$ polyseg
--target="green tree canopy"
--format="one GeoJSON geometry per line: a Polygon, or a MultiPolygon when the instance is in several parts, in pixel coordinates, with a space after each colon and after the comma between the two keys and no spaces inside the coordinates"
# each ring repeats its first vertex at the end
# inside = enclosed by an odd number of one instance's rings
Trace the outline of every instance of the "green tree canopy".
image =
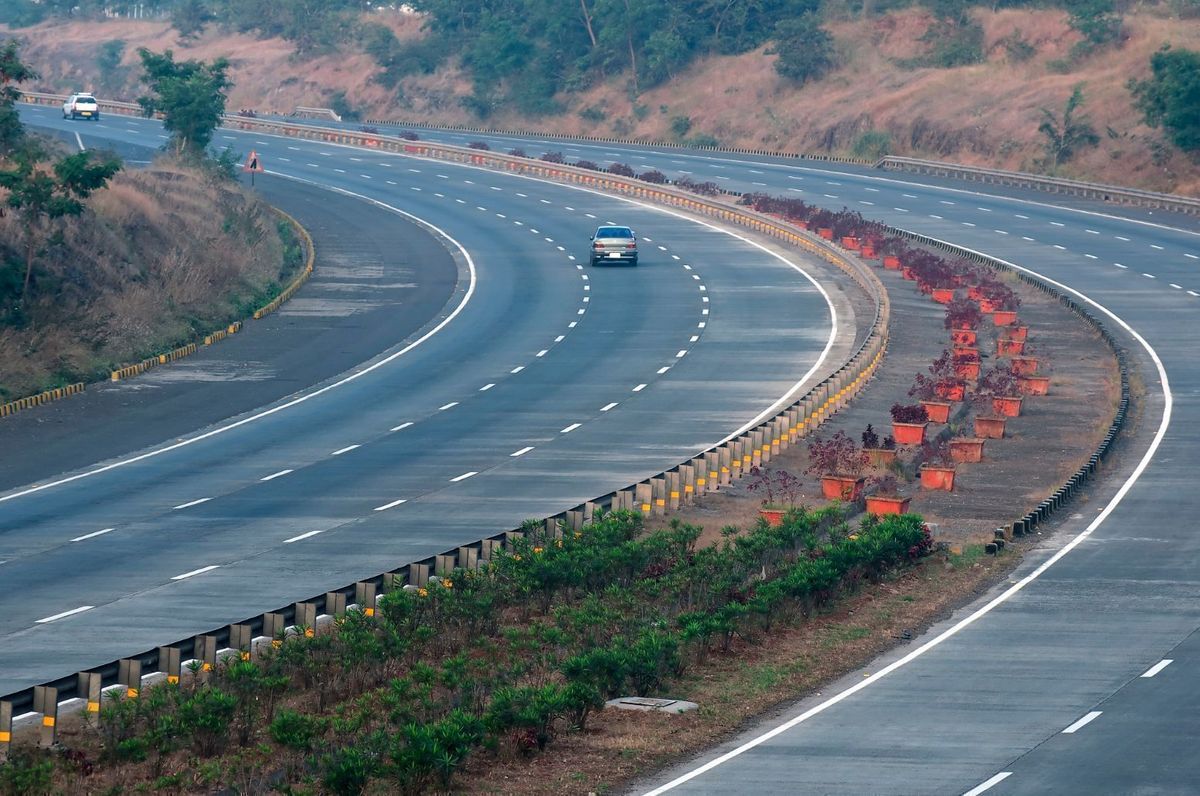
{"type": "Polygon", "coordinates": [[[0,50],[0,157],[9,155],[18,147],[24,137],[24,129],[15,106],[20,94],[17,84],[38,77],[37,73],[20,59],[19,44],[14,40],[10,40],[0,50]]]}
{"type": "Polygon", "coordinates": [[[144,73],[143,80],[152,93],[137,99],[147,117],[161,111],[165,130],[170,131],[177,153],[203,157],[225,110],[226,91],[232,84],[227,75],[229,63],[225,58],[220,58],[210,63],[194,60],[176,62],[171,49],[159,54],[142,47],[138,52],[142,62],[144,73]]]}
{"type": "Polygon", "coordinates": [[[1143,113],[1146,123],[1152,127],[1162,127],[1171,141],[1180,148],[1189,151],[1200,150],[1200,53],[1191,50],[1164,48],[1151,56],[1151,77],[1143,81],[1131,80],[1129,86],[1134,96],[1136,107],[1143,113]]]}
{"type": "Polygon", "coordinates": [[[800,84],[820,78],[835,66],[835,52],[832,36],[820,26],[819,19],[813,14],[807,14],[800,17],[783,21],[776,28],[774,45],[771,51],[778,56],[775,65],[776,72],[786,78],[800,84]]]}

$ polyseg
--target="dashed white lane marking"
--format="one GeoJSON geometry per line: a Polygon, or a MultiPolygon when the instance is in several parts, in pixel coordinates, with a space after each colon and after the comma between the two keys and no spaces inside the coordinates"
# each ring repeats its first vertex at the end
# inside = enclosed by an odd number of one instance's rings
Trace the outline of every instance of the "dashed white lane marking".
{"type": "Polygon", "coordinates": [[[358,444],[354,444],[340,449],[332,452],[331,456],[339,456],[356,449],[362,446],[358,444]]]}
{"type": "Polygon", "coordinates": [[[494,186],[490,186],[490,189],[494,191],[501,191],[504,190],[500,187],[494,186]]]}
{"type": "Polygon", "coordinates": [[[672,259],[677,260],[677,261],[681,259],[679,255],[671,255],[672,259]]]}
{"type": "Polygon", "coordinates": [[[496,217],[503,219],[508,218],[503,214],[499,213],[495,213],[496,217]]]}
{"type": "Polygon", "coordinates": [[[874,204],[875,203],[865,200],[859,200],[859,203],[866,206],[873,206],[874,204]]]}
{"type": "Polygon", "coordinates": [[[1142,273],[1143,276],[1152,279],[1156,279],[1156,276],[1148,273],[1142,273]]]}
{"type": "Polygon", "coordinates": [[[941,215],[930,214],[929,217],[936,220],[944,220],[944,219],[941,215]]]}
{"type": "MultiPolygon", "coordinates": [[[[364,179],[368,180],[373,179],[370,175],[360,174],[359,176],[364,179]]],[[[419,190],[421,189],[416,189],[419,190]]]]}
{"type": "Polygon", "coordinates": [[[1085,715],[1062,731],[1062,734],[1073,734],[1103,714],[1101,711],[1092,711],[1085,715]]]}
{"type": "Polygon", "coordinates": [[[1097,255],[1091,254],[1086,253],[1084,254],[1085,258],[1094,259],[1098,259],[1097,255]]]}
{"type": "Polygon", "coordinates": [[[266,482],[283,476],[291,473],[295,470],[291,469],[284,469],[261,478],[260,481],[266,482]]]}
{"type": "Polygon", "coordinates": [[[976,227],[976,224],[971,222],[961,222],[963,226],[974,227],[976,227]]]}
{"type": "Polygon", "coordinates": [[[682,358],[688,353],[686,349],[677,352],[676,357],[677,358],[682,358]]]}
{"type": "Polygon", "coordinates": [[[691,277],[692,275],[693,280],[700,280],[701,278],[700,276],[696,274],[692,274],[691,277]]]}
{"type": "Polygon", "coordinates": [[[70,539],[71,542],[78,542],[97,537],[111,532],[115,530],[115,528],[107,528],[70,539]]]}
{"type": "Polygon", "coordinates": [[[213,498],[206,497],[181,504],[173,507],[173,510],[185,509],[191,507],[210,501],[213,498]]]}
{"type": "Polygon", "coordinates": [[[363,158],[353,157],[349,157],[349,160],[355,162],[363,162],[363,158]]]}
{"type": "Polygon", "coordinates": [[[699,336],[698,335],[694,335],[690,337],[689,342],[694,343],[698,341],[699,340],[699,336]]]}
{"type": "Polygon", "coordinates": [[[568,328],[572,328],[570,329],[576,328],[578,322],[577,321],[573,321],[568,324],[568,328]]]}
{"type": "Polygon", "coordinates": [[[538,352],[535,356],[539,358],[543,357],[548,353],[548,349],[543,349],[538,352]]]}
{"type": "Polygon", "coordinates": [[[277,160],[288,163],[292,162],[291,159],[282,157],[278,157],[277,160]]]}
{"type": "MultiPolygon", "coordinates": [[[[765,172],[758,170],[752,169],[748,169],[749,172],[755,174],[761,175],[765,173],[765,172]]],[[[836,184],[834,183],[829,183],[832,184],[836,184]]]]}
{"type": "Polygon", "coordinates": [[[803,193],[804,191],[800,189],[792,187],[790,187],[786,190],[793,192],[803,193]]]}
{"type": "Polygon", "coordinates": [[[692,269],[692,267],[690,265],[684,264],[683,267],[686,270],[691,271],[692,269]]]}
{"type": "Polygon", "coordinates": [[[398,183],[394,181],[390,180],[385,181],[389,185],[396,186],[398,183]]]}
{"type": "Polygon", "coordinates": [[[1186,258],[1193,259],[1200,259],[1197,255],[1188,253],[1183,254],[1186,258]]]}
{"type": "Polygon", "coordinates": [[[516,451],[510,454],[510,457],[519,457],[533,450],[534,450],[534,446],[527,446],[516,451]]]}
{"type": "Polygon", "coordinates": [[[1186,292],[1193,297],[1200,296],[1200,293],[1191,290],[1187,290],[1186,292]]]}
{"type": "Polygon", "coordinates": [[[449,480],[452,482],[460,482],[470,478],[478,474],[478,471],[469,471],[449,480]]]}
{"type": "Polygon", "coordinates": [[[1015,214],[1014,213],[1015,217],[1025,220],[1029,220],[1029,216],[1021,214],[1015,214]]]}
{"type": "Polygon", "coordinates": [[[516,374],[521,372],[524,368],[524,366],[518,366],[516,367],[509,372],[512,374],[516,374]]]}
{"type": "Polygon", "coordinates": [[[1008,235],[1010,233],[1006,232],[1008,231],[997,229],[992,230],[998,234],[1004,235],[1008,235]]]}
{"type": "Polygon", "coordinates": [[[840,197],[834,195],[826,194],[822,195],[826,198],[836,199],[840,197]]]}
{"type": "Polygon", "coordinates": [[[336,168],[333,170],[338,173],[345,174],[346,172],[345,170],[336,168]]]}
{"type": "Polygon", "coordinates": [[[893,209],[899,212],[907,213],[910,211],[907,209],[898,207],[894,207],[893,209]]]}
{"type": "Polygon", "coordinates": [[[1149,669],[1140,676],[1142,678],[1152,678],[1173,662],[1173,659],[1163,659],[1149,669]]]}
{"type": "Polygon", "coordinates": [[[1031,237],[1026,236],[1022,236],[1023,240],[1031,242],[1035,241],[1035,239],[1031,237]]]}
{"type": "Polygon", "coordinates": [[[514,219],[513,224],[519,226],[524,226],[523,222],[514,219]]]}
{"type": "Polygon", "coordinates": [[[380,512],[385,511],[403,504],[407,502],[407,499],[399,499],[374,508],[373,511],[380,512]]]}
{"type": "Polygon", "coordinates": [[[698,328],[702,329],[706,327],[706,323],[704,322],[700,322],[699,321],[697,329],[698,328]]]}
{"type": "Polygon", "coordinates": [[[1051,221],[1050,224],[1054,226],[1061,227],[1065,227],[1065,224],[1061,222],[1055,222],[1051,221]]]}
{"type": "Polygon", "coordinates": [[[976,211],[977,210],[985,212],[992,212],[992,210],[988,208],[982,207],[976,207],[976,211]]]}
{"type": "Polygon", "coordinates": [[[580,308],[577,312],[577,315],[584,315],[586,311],[587,310],[581,309],[580,308]]]}
{"type": "Polygon", "coordinates": [[[300,147],[290,146],[291,145],[287,146],[287,149],[293,151],[300,151],[300,147]]]}
{"type": "Polygon", "coordinates": [[[285,540],[281,544],[291,544],[317,535],[324,532],[324,528],[320,530],[315,530],[304,533],[285,540]]]}
{"type": "Polygon", "coordinates": [[[471,180],[464,180],[464,183],[467,184],[472,184],[470,185],[476,184],[471,180]]]}
{"type": "Polygon", "coordinates": [[[574,212],[576,208],[569,206],[564,206],[564,209],[568,211],[574,212]]]}
{"type": "Polygon", "coordinates": [[[1100,234],[1098,231],[1089,229],[1085,229],[1085,233],[1097,235],[1100,234]]]}
{"type": "Polygon", "coordinates": [[[209,565],[170,578],[171,580],[178,581],[186,579],[215,570],[215,569],[219,568],[219,565],[209,565]]]}
{"type": "Polygon", "coordinates": [[[561,342],[565,339],[565,335],[558,335],[560,336],[556,336],[555,341],[557,343],[561,342]]]}
{"type": "Polygon", "coordinates": [[[496,385],[493,383],[487,383],[478,390],[482,392],[492,389],[496,385]]]}
{"type": "Polygon", "coordinates": [[[1180,290],[1183,288],[1179,285],[1174,283],[1169,283],[1170,287],[1174,289],[1180,290]]]}
{"type": "Polygon", "coordinates": [[[670,370],[670,366],[666,366],[662,367],[657,370],[657,374],[660,375],[664,374],[670,370]]]}
{"type": "Polygon", "coordinates": [[[36,623],[43,624],[53,622],[63,618],[91,610],[94,606],[87,605],[59,613],[51,616],[36,620],[36,623]]]}
{"type": "Polygon", "coordinates": [[[963,794],[963,796],[979,796],[1009,777],[1014,772],[1008,771],[998,773],[974,788],[963,794]]]}
{"type": "Polygon", "coordinates": [[[410,421],[401,424],[397,426],[391,428],[390,431],[394,432],[403,430],[412,426],[414,423],[410,421]]]}
{"type": "Polygon", "coordinates": [[[1122,269],[1127,269],[1127,266],[1120,263],[1114,263],[1115,266],[1122,269]]]}
{"type": "Polygon", "coordinates": [[[1122,236],[1117,235],[1115,238],[1122,241],[1126,242],[1130,242],[1130,238],[1122,236]]]}
{"type": "Polygon", "coordinates": [[[956,203],[952,201],[946,200],[940,200],[940,203],[944,205],[955,205],[956,203]]]}
{"type": "Polygon", "coordinates": [[[582,423],[573,423],[560,430],[560,433],[565,434],[577,429],[577,428],[581,427],[582,423]]]}
{"type": "Polygon", "coordinates": [[[648,385],[644,383],[636,386],[632,389],[632,392],[639,392],[643,390],[648,385]]]}
{"type": "Polygon", "coordinates": [[[880,189],[876,188],[866,187],[865,190],[869,192],[879,192],[880,189]]]}
{"type": "Polygon", "coordinates": [[[445,411],[459,405],[459,402],[455,401],[446,404],[440,407],[439,407],[438,411],[445,411]]]}
{"type": "Polygon", "coordinates": [[[619,402],[610,402],[600,409],[601,412],[607,412],[619,405],[619,402]]]}
{"type": "Polygon", "coordinates": [[[915,195],[907,194],[902,194],[902,197],[906,198],[910,198],[914,199],[919,198],[915,195]]]}
{"type": "Polygon", "coordinates": [[[540,203],[548,205],[552,203],[549,200],[541,199],[540,198],[540,203]]]}
{"type": "Polygon", "coordinates": [[[1155,244],[1150,244],[1150,247],[1157,250],[1163,250],[1164,248],[1163,246],[1155,244]]]}
{"type": "Polygon", "coordinates": [[[1058,244],[1054,244],[1053,247],[1060,250],[1066,250],[1066,247],[1058,244]]]}

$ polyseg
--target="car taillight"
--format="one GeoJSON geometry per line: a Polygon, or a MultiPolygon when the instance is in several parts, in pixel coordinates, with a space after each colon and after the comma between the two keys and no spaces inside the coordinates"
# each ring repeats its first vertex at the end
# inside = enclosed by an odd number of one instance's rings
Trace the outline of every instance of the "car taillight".
{"type": "Polygon", "coordinates": [[[635,249],[636,247],[636,243],[632,242],[626,245],[626,249],[635,249]]]}

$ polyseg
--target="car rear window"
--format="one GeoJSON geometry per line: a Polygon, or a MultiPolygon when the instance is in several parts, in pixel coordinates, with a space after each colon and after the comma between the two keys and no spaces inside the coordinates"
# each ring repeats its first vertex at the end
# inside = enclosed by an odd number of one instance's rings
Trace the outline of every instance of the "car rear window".
{"type": "Polygon", "coordinates": [[[624,227],[600,227],[596,233],[596,237],[601,238],[634,238],[633,233],[631,229],[624,227]]]}
{"type": "Polygon", "coordinates": [[[76,98],[76,102],[83,103],[90,103],[94,104],[96,101],[93,97],[89,96],[81,95],[76,98]]]}

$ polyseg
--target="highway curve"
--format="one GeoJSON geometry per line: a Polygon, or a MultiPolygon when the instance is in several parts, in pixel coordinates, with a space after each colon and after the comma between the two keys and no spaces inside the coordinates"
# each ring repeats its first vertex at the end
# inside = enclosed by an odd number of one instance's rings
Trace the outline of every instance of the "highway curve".
{"type": "MultiPolygon", "coordinates": [[[[654,474],[749,425],[830,365],[848,357],[856,323],[853,306],[839,290],[820,288],[791,258],[699,221],[596,193],[465,167],[306,142],[230,134],[223,137],[243,151],[256,148],[276,180],[285,175],[357,196],[423,220],[456,253],[462,277],[457,291],[432,323],[350,373],[225,422],[93,467],[0,494],[0,576],[5,597],[0,619],[0,695],[242,619],[564,509],[654,474]],[[643,264],[634,270],[585,267],[589,233],[606,221],[631,224],[642,236],[643,264]]],[[[156,147],[162,134],[157,122],[112,116],[85,126],[62,121],[52,109],[23,109],[23,118],[39,126],[81,133],[85,146],[156,147]]],[[[825,266],[804,262],[804,270],[823,275],[825,266]]]]}

